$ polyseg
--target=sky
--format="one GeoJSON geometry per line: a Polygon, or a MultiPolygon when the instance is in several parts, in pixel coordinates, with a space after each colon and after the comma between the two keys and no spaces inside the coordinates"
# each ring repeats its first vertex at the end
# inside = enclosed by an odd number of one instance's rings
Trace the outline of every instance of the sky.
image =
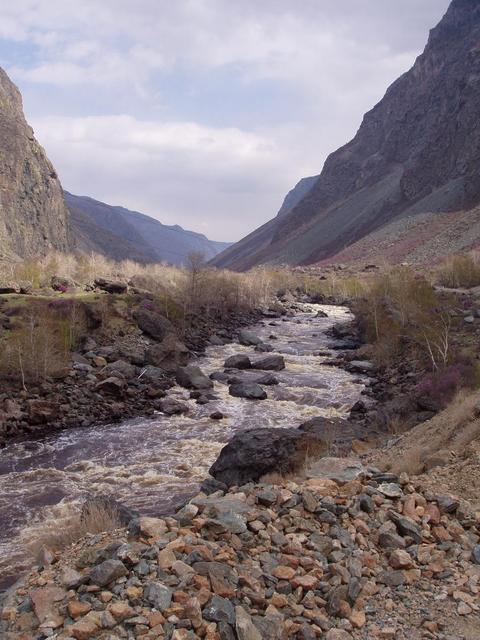
{"type": "Polygon", "coordinates": [[[449,0],[204,0],[16,0],[0,2],[0,63],[21,90],[27,118],[54,165],[66,190],[146,213],[166,224],[178,224],[217,240],[236,241],[275,215],[287,193],[301,177],[320,173],[327,155],[353,137],[365,112],[380,100],[389,84],[410,67],[427,42],[428,31],[442,18],[449,0]]]}

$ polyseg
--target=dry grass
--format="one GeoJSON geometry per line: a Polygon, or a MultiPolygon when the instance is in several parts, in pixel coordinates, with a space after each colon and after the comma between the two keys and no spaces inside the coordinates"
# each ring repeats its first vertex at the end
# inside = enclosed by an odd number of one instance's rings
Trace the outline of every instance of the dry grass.
{"type": "Polygon", "coordinates": [[[439,269],[436,275],[436,279],[437,283],[445,287],[460,288],[468,288],[480,285],[480,255],[474,251],[468,254],[456,256],[446,261],[439,269]]]}
{"type": "Polygon", "coordinates": [[[122,527],[117,511],[107,504],[93,503],[87,510],[81,513],[70,508],[59,518],[48,518],[33,528],[25,532],[25,545],[33,557],[38,561],[41,557],[45,548],[53,552],[62,550],[89,534],[95,534],[118,529],[122,527]]]}

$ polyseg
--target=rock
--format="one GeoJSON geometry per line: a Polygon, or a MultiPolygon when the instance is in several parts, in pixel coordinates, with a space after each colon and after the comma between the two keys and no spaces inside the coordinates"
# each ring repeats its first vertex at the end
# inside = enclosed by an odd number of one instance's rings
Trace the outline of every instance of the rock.
{"type": "Polygon", "coordinates": [[[108,279],[102,278],[95,278],[94,283],[95,287],[111,294],[122,294],[127,292],[128,286],[126,282],[119,280],[108,279]]]}
{"type": "Polygon", "coordinates": [[[424,464],[426,472],[436,467],[440,467],[445,466],[450,463],[451,457],[451,452],[448,450],[439,450],[425,457],[422,461],[424,464]]]}
{"type": "Polygon", "coordinates": [[[55,275],[51,277],[50,286],[56,291],[62,292],[66,292],[67,290],[75,288],[76,284],[74,280],[69,277],[55,275]]]}
{"type": "Polygon", "coordinates": [[[214,420],[221,420],[225,417],[223,413],[219,411],[216,411],[210,414],[210,418],[214,420]]]}
{"type": "Polygon", "coordinates": [[[189,411],[188,405],[177,400],[171,397],[166,397],[160,401],[160,409],[164,414],[169,415],[176,415],[186,413],[189,411]]]}
{"type": "Polygon", "coordinates": [[[403,492],[400,486],[394,483],[383,483],[379,485],[378,490],[381,493],[386,497],[392,499],[397,499],[402,498],[403,492]]]}
{"type": "Polygon", "coordinates": [[[285,361],[283,356],[279,355],[271,355],[260,359],[252,363],[252,368],[256,369],[267,370],[272,370],[279,371],[285,369],[285,361]]]}
{"type": "Polygon", "coordinates": [[[32,424],[39,424],[51,422],[57,418],[59,414],[59,407],[58,403],[46,400],[37,400],[33,399],[28,401],[28,411],[29,419],[32,424]]]}
{"type": "Polygon", "coordinates": [[[366,470],[358,459],[352,458],[344,458],[324,457],[319,460],[312,463],[307,470],[307,478],[317,477],[322,478],[327,478],[341,485],[348,483],[364,475],[366,470]]]}
{"type": "Polygon", "coordinates": [[[137,370],[135,366],[123,360],[117,360],[113,362],[108,364],[107,364],[101,372],[101,373],[107,377],[119,377],[123,376],[127,381],[135,377],[137,370]]]}
{"type": "Polygon", "coordinates": [[[253,623],[252,618],[243,607],[237,606],[235,609],[235,614],[236,618],[235,627],[238,639],[239,640],[262,640],[262,637],[260,633],[253,623]]]}
{"type": "Polygon", "coordinates": [[[206,620],[214,622],[225,622],[233,626],[236,622],[235,611],[233,604],[228,600],[217,595],[213,595],[207,606],[203,610],[203,616],[206,620]]]}
{"type": "Polygon", "coordinates": [[[101,586],[105,586],[128,573],[127,569],[123,563],[119,560],[109,559],[94,567],[91,571],[89,576],[92,583],[101,586]]]}
{"type": "Polygon", "coordinates": [[[168,530],[165,522],[163,519],[145,516],[142,516],[129,522],[129,532],[131,535],[154,539],[159,538],[168,530]]]}
{"type": "Polygon", "coordinates": [[[406,546],[406,542],[402,537],[395,533],[391,531],[386,531],[381,533],[380,533],[378,541],[380,547],[387,549],[404,549],[406,546]]]}
{"type": "Polygon", "coordinates": [[[159,368],[169,373],[175,372],[178,367],[182,367],[187,365],[190,357],[190,353],[186,346],[171,332],[158,344],[152,345],[146,350],[145,357],[146,363],[159,368]]]}
{"type": "Polygon", "coordinates": [[[423,538],[421,529],[419,525],[411,519],[405,516],[403,516],[393,511],[389,511],[388,515],[392,521],[396,526],[399,533],[403,536],[408,536],[412,538],[416,544],[421,544],[423,539],[423,538]]]}
{"type": "Polygon", "coordinates": [[[81,620],[71,625],[68,630],[70,636],[77,640],[88,640],[96,636],[99,630],[98,625],[92,620],[84,619],[86,620],[81,620]]]}
{"type": "Polygon", "coordinates": [[[372,362],[366,361],[354,360],[350,361],[346,367],[349,372],[356,373],[365,373],[370,372],[375,370],[375,366],[372,362]]]}
{"type": "Polygon", "coordinates": [[[96,391],[110,395],[114,396],[119,397],[123,396],[126,385],[125,381],[117,377],[111,376],[100,382],[95,386],[96,391]]]}
{"type": "Polygon", "coordinates": [[[236,354],[238,355],[233,355],[226,359],[224,363],[224,368],[241,369],[248,369],[252,368],[252,364],[249,357],[245,355],[241,354],[236,354]]]}
{"type": "Polygon", "coordinates": [[[475,564],[479,564],[480,566],[480,544],[475,544],[472,550],[472,560],[475,564]]]}
{"type": "Polygon", "coordinates": [[[178,368],[176,374],[176,380],[178,384],[186,388],[191,388],[201,390],[213,388],[213,382],[203,373],[199,367],[191,365],[178,368]]]}
{"type": "Polygon", "coordinates": [[[436,496],[436,500],[441,513],[446,514],[451,514],[456,512],[459,505],[459,501],[456,497],[448,495],[443,495],[441,496],[436,496]]]}
{"type": "Polygon", "coordinates": [[[40,623],[44,622],[46,618],[52,614],[52,608],[56,603],[60,602],[65,598],[66,594],[65,590],[55,586],[47,586],[41,588],[35,589],[31,591],[30,596],[32,603],[33,609],[40,623]]]}
{"type": "Polygon", "coordinates": [[[88,576],[83,575],[71,567],[67,566],[63,568],[61,575],[60,580],[62,584],[67,590],[71,589],[75,589],[84,583],[88,582],[88,576]]]}
{"type": "Polygon", "coordinates": [[[270,472],[287,473],[293,471],[304,462],[308,451],[312,456],[325,453],[327,447],[321,440],[312,438],[295,429],[260,428],[237,433],[223,449],[209,471],[214,478],[224,483],[228,486],[239,485],[252,481],[258,481],[260,477],[270,472]]]}
{"type": "Polygon", "coordinates": [[[20,284],[16,282],[12,281],[1,281],[0,284],[0,294],[19,294],[21,291],[20,284]]]}
{"type": "Polygon", "coordinates": [[[389,562],[390,566],[394,569],[410,569],[413,565],[413,561],[411,557],[407,552],[400,549],[396,549],[398,550],[393,551],[390,557],[389,562]]]}
{"type": "Polygon", "coordinates": [[[143,592],[144,601],[145,600],[157,609],[162,612],[169,608],[172,600],[173,592],[169,587],[159,582],[148,583],[143,592]]]}
{"type": "Polygon", "coordinates": [[[327,633],[325,637],[325,640],[352,640],[352,638],[351,634],[344,630],[340,629],[330,629],[327,633]]]}
{"type": "MultiPolygon", "coordinates": [[[[174,334],[174,328],[171,322],[161,314],[144,306],[138,309],[134,312],[133,316],[139,328],[147,335],[155,340],[160,342],[164,340],[168,334],[174,334]]],[[[157,363],[151,362],[152,365],[157,363]]]]}
{"type": "Polygon", "coordinates": [[[267,398],[267,394],[261,386],[255,383],[244,382],[246,383],[240,383],[234,384],[229,387],[229,394],[235,397],[245,398],[253,400],[262,400],[267,398]]]}
{"type": "Polygon", "coordinates": [[[67,607],[69,615],[71,618],[75,619],[82,616],[87,614],[91,610],[92,606],[91,604],[87,602],[74,599],[75,600],[70,600],[67,607]]]}
{"type": "Polygon", "coordinates": [[[241,329],[238,335],[240,344],[247,346],[253,346],[257,345],[262,344],[263,341],[255,334],[251,331],[246,329],[241,329]]]}

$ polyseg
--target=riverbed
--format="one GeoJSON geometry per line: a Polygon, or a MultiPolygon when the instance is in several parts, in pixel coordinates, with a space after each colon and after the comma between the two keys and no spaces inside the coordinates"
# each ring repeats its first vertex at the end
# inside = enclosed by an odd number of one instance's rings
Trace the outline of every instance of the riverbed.
{"type": "MultiPolygon", "coordinates": [[[[175,387],[168,394],[190,405],[188,415],[168,417],[158,412],[151,418],[136,419],[110,425],[73,428],[42,438],[13,443],[0,451],[0,590],[12,583],[34,561],[29,550],[47,521],[59,529],[87,495],[109,495],[146,515],[166,514],[196,491],[222,447],[236,431],[260,427],[293,428],[315,416],[345,417],[365,387],[362,378],[335,367],[323,365],[335,341],[324,332],[335,323],[350,321],[351,315],[347,308],[321,305],[308,305],[294,317],[268,319],[250,329],[285,357],[286,369],[274,373],[280,384],[264,387],[269,397],[265,400],[253,401],[230,396],[226,385],[215,381],[213,392],[217,398],[204,405],[197,404],[186,389],[175,387]],[[209,417],[215,411],[223,412],[224,419],[216,421],[209,417]],[[316,315],[321,310],[328,314],[327,318],[316,315]]],[[[223,370],[223,361],[231,355],[244,352],[254,358],[258,356],[251,347],[228,344],[208,347],[205,355],[194,362],[207,374],[223,370]]]]}

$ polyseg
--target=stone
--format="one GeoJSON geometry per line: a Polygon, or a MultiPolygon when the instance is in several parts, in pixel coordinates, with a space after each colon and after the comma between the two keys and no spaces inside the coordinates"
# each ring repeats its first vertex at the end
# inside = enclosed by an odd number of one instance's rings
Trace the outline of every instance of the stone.
{"type": "Polygon", "coordinates": [[[235,629],[237,634],[238,640],[262,640],[262,637],[260,633],[253,623],[251,616],[242,606],[237,606],[235,609],[236,622],[235,623],[235,629]]]}
{"type": "Polygon", "coordinates": [[[330,629],[327,633],[325,637],[325,640],[351,640],[352,638],[351,634],[344,630],[340,629],[330,629]]]}
{"type": "Polygon", "coordinates": [[[267,398],[267,394],[261,386],[255,383],[244,382],[246,383],[242,383],[234,384],[229,387],[229,394],[235,397],[245,398],[252,400],[263,400],[267,398]]]}
{"type": "Polygon", "coordinates": [[[256,369],[265,370],[269,370],[280,371],[285,369],[285,361],[283,356],[279,355],[270,355],[263,358],[256,360],[252,363],[252,368],[256,369]]]}
{"type": "Polygon", "coordinates": [[[479,564],[480,566],[480,544],[475,544],[472,550],[472,560],[475,564],[479,564]]]}
{"type": "Polygon", "coordinates": [[[95,387],[96,391],[110,395],[120,397],[124,395],[126,384],[124,380],[117,377],[111,376],[100,382],[95,387]]]}
{"type": "Polygon", "coordinates": [[[159,582],[154,582],[147,584],[144,590],[143,596],[146,601],[157,609],[162,612],[169,608],[172,600],[173,592],[169,587],[159,582]]]}
{"type": "Polygon", "coordinates": [[[252,364],[249,357],[243,354],[237,354],[231,356],[224,361],[224,367],[228,369],[252,369],[252,364]]]}
{"type": "Polygon", "coordinates": [[[161,342],[148,347],[145,353],[145,359],[146,363],[168,373],[175,373],[179,367],[187,366],[190,357],[190,353],[187,347],[172,333],[168,333],[161,342]]]}
{"type": "Polygon", "coordinates": [[[411,519],[405,516],[403,516],[395,512],[390,511],[388,515],[392,521],[396,526],[399,533],[403,536],[408,536],[412,538],[416,544],[421,544],[423,539],[422,531],[419,525],[411,519]]]}
{"type": "MultiPolygon", "coordinates": [[[[133,313],[133,317],[141,331],[156,341],[161,342],[165,339],[168,334],[173,334],[175,333],[173,325],[169,320],[154,309],[149,308],[150,303],[146,302],[133,313]]],[[[152,362],[151,364],[156,364],[152,362]]]]}
{"type": "Polygon", "coordinates": [[[35,614],[40,622],[40,623],[44,622],[46,618],[52,614],[52,608],[54,604],[62,601],[66,594],[65,590],[59,587],[53,586],[47,586],[32,590],[30,596],[35,614]]]}
{"type": "Polygon", "coordinates": [[[393,551],[389,559],[389,563],[392,568],[397,569],[410,569],[413,565],[413,561],[411,557],[407,552],[400,549],[396,549],[398,550],[393,551]]]}
{"type": "Polygon", "coordinates": [[[139,513],[111,497],[107,496],[98,495],[85,500],[81,507],[80,518],[83,521],[97,517],[100,513],[104,512],[112,517],[117,518],[120,526],[128,526],[131,520],[139,517],[139,513]]]}
{"type": "Polygon", "coordinates": [[[69,635],[77,640],[88,640],[96,636],[99,630],[99,626],[92,620],[87,619],[76,622],[68,627],[68,631],[69,635]]]}
{"type": "Polygon", "coordinates": [[[75,619],[82,616],[87,614],[91,610],[92,606],[89,602],[80,601],[75,599],[69,601],[67,607],[68,612],[69,616],[75,619]]]}
{"type": "Polygon", "coordinates": [[[133,617],[134,613],[134,609],[126,602],[122,601],[118,601],[108,605],[108,610],[114,618],[118,621],[122,621],[128,618],[133,617]]]}
{"type": "Polygon", "coordinates": [[[202,390],[213,388],[213,382],[203,373],[199,367],[191,365],[187,366],[178,368],[176,374],[176,379],[177,383],[185,388],[202,390]]]}
{"type": "Polygon", "coordinates": [[[108,559],[93,568],[90,573],[89,576],[91,582],[99,586],[105,586],[128,573],[128,571],[124,564],[120,560],[108,559]]]}
{"type": "Polygon", "coordinates": [[[233,626],[235,625],[236,619],[234,606],[230,601],[217,595],[213,595],[210,601],[203,609],[203,616],[206,620],[214,622],[225,622],[233,626]]]}
{"type": "Polygon", "coordinates": [[[142,536],[146,538],[159,538],[163,536],[167,530],[167,525],[163,519],[146,516],[142,516],[131,521],[129,525],[129,534],[136,536],[142,536]]]}
{"type": "Polygon", "coordinates": [[[39,424],[51,422],[57,418],[59,414],[59,408],[58,403],[46,400],[33,399],[28,401],[28,409],[29,421],[33,424],[39,424]]]}
{"type": "Polygon", "coordinates": [[[159,405],[161,412],[169,416],[173,415],[177,415],[181,414],[188,413],[189,409],[188,405],[171,397],[166,397],[160,401],[159,405]]]}
{"type": "Polygon", "coordinates": [[[388,498],[393,499],[397,499],[403,497],[403,492],[401,488],[398,484],[394,483],[381,483],[378,487],[378,491],[388,498]]]}
{"type": "Polygon", "coordinates": [[[94,286],[97,288],[112,294],[122,294],[127,292],[128,286],[126,282],[120,280],[116,280],[103,278],[96,278],[94,281],[94,286]]]}
{"type": "Polygon", "coordinates": [[[246,329],[241,329],[239,332],[238,337],[240,344],[247,346],[253,346],[261,344],[262,340],[255,334],[251,331],[246,329]]]}

